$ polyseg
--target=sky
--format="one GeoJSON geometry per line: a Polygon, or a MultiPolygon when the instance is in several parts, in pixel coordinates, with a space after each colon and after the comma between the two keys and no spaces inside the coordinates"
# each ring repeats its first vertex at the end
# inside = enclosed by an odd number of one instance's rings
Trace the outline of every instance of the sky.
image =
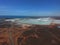
{"type": "Polygon", "coordinates": [[[11,15],[16,16],[60,16],[60,0],[0,0],[0,16],[6,15],[4,16],[8,15],[6,16],[13,16],[11,15]]]}

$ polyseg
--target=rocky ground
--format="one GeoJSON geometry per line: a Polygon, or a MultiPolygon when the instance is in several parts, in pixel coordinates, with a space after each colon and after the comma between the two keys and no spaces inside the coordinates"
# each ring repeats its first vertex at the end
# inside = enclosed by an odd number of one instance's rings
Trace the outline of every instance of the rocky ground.
{"type": "Polygon", "coordinates": [[[1,27],[0,30],[0,45],[60,45],[60,28],[57,27],[57,25],[51,26],[49,26],[45,25],[47,26],[36,25],[33,25],[29,26],[24,26],[20,27],[22,26],[18,27],[13,26],[8,28],[4,27],[6,28],[1,27]]]}

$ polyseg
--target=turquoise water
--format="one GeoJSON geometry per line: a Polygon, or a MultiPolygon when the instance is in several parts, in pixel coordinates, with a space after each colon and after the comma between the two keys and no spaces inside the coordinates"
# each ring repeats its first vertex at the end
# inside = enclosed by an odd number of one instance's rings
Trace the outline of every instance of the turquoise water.
{"type": "Polygon", "coordinates": [[[22,20],[19,22],[23,23],[32,24],[44,25],[48,25],[52,23],[51,22],[49,19],[49,21],[45,21],[39,20],[40,21],[36,20],[22,20]]]}

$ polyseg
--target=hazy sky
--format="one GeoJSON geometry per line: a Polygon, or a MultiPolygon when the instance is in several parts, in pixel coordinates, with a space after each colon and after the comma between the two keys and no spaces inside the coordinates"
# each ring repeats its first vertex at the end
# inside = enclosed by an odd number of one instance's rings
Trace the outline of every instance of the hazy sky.
{"type": "Polygon", "coordinates": [[[60,14],[60,0],[0,0],[0,15],[17,15],[20,16],[18,15],[25,16],[59,16],[60,14]]]}

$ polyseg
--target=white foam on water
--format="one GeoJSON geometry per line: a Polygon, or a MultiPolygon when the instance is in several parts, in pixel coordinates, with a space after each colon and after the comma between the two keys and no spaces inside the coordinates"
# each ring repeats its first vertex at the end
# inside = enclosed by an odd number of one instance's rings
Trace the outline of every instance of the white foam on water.
{"type": "Polygon", "coordinates": [[[52,23],[60,24],[60,20],[56,20],[48,17],[49,18],[44,18],[32,19],[22,19],[18,18],[12,19],[8,19],[5,21],[10,21],[15,23],[18,24],[24,23],[27,24],[32,24],[45,25],[50,25],[52,23]]]}

